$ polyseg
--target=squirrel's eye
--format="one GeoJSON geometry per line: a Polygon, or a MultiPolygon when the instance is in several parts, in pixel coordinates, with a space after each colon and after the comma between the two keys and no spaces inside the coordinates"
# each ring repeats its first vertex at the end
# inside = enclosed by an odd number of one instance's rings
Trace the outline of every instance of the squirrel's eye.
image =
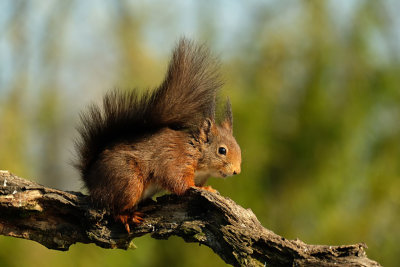
{"type": "Polygon", "coordinates": [[[222,147],[219,147],[218,152],[219,154],[226,155],[226,148],[222,147]]]}

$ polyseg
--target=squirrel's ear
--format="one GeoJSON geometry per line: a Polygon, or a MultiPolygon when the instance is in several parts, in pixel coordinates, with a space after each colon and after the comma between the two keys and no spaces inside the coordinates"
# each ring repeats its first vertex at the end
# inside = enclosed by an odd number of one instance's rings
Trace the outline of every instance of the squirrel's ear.
{"type": "Polygon", "coordinates": [[[225,106],[225,113],[223,121],[221,122],[221,126],[226,129],[230,131],[231,133],[233,130],[233,118],[231,104],[229,99],[228,97],[225,106]]]}
{"type": "Polygon", "coordinates": [[[206,118],[203,123],[200,129],[199,134],[199,138],[205,142],[209,142],[212,137],[212,133],[214,128],[215,128],[215,124],[212,119],[208,118],[206,118]]]}

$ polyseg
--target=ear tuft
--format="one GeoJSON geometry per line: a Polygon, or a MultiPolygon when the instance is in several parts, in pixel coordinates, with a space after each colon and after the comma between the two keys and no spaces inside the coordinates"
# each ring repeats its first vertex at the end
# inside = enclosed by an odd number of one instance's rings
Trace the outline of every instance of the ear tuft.
{"type": "Polygon", "coordinates": [[[232,132],[233,130],[233,118],[231,105],[230,100],[228,97],[225,106],[225,112],[223,121],[221,122],[221,126],[226,129],[232,132]]]}

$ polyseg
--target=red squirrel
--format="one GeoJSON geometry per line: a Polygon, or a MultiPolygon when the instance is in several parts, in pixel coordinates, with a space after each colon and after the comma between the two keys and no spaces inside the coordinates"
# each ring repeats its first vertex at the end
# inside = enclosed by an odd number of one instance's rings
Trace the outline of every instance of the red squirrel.
{"type": "Polygon", "coordinates": [[[180,195],[193,186],[215,192],[210,186],[204,186],[209,176],[222,177],[239,174],[241,170],[241,150],[234,137],[232,128],[233,120],[229,98],[225,105],[225,113],[220,123],[216,122],[215,114],[217,93],[222,85],[218,73],[218,62],[204,45],[197,45],[185,39],[181,39],[174,51],[164,80],[160,86],[154,90],[139,94],[136,90],[126,91],[113,90],[104,96],[102,105],[92,105],[87,112],[81,114],[81,125],[78,129],[80,137],[76,144],[78,155],[77,167],[95,205],[109,210],[117,221],[122,223],[129,234],[131,224],[140,224],[143,220],[143,214],[136,210],[139,202],[163,190],[180,195]]]}

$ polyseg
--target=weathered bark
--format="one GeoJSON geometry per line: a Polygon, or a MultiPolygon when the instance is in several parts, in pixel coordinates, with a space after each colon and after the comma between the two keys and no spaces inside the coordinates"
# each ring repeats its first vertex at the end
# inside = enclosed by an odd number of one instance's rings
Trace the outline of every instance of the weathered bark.
{"type": "Polygon", "coordinates": [[[185,196],[166,195],[141,205],[140,210],[145,213],[145,220],[141,225],[131,228],[131,233],[127,234],[123,226],[115,222],[107,212],[92,208],[87,196],[77,192],[66,192],[45,187],[18,177],[6,171],[0,171],[0,234],[27,239],[36,241],[50,249],[66,250],[76,242],[93,243],[101,247],[126,249],[132,246],[132,238],[148,234],[157,239],[166,239],[172,235],[181,236],[186,242],[196,242],[208,246],[226,262],[236,266],[381,266],[376,262],[367,258],[364,244],[336,246],[308,245],[299,240],[288,240],[263,227],[251,210],[247,210],[219,194],[192,188],[185,196]]]}

